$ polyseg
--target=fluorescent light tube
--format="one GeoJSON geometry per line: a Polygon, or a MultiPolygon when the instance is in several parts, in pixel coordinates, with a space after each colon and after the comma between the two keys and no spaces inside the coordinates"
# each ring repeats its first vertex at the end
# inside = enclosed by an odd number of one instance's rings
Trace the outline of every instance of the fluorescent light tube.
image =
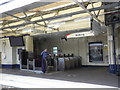
{"type": "Polygon", "coordinates": [[[67,6],[74,5],[76,3],[74,2],[71,3],[62,5],[51,8],[43,10],[41,11],[48,11],[57,9],[62,8],[67,6]]]}
{"type": "Polygon", "coordinates": [[[79,22],[85,20],[89,20],[90,22],[91,18],[92,17],[89,17],[85,18],[80,18],[74,19],[74,22],[79,22]]]}

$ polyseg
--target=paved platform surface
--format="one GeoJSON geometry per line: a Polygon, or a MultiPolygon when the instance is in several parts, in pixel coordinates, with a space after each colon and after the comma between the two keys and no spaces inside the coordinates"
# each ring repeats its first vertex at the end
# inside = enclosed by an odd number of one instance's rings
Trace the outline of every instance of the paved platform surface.
{"type": "MultiPolygon", "coordinates": [[[[72,82],[70,83],[74,85],[76,84],[74,83],[81,85],[77,88],[80,88],[82,86],[84,88],[90,87],[88,86],[90,85],[94,85],[94,86],[99,88],[99,86],[104,87],[116,87],[117,89],[118,85],[118,76],[114,75],[115,74],[110,74],[107,67],[82,67],[84,68],[69,70],[65,71],[53,72],[44,74],[31,72],[29,71],[23,71],[16,69],[14,69],[10,70],[12,69],[5,70],[7,69],[2,70],[2,74],[7,77],[7,76],[11,77],[9,76],[14,77],[10,75],[15,75],[19,78],[20,76],[24,76],[21,78],[25,78],[30,77],[33,79],[38,78],[36,79],[42,80],[43,80],[43,81],[47,79],[48,80],[47,82],[51,80],[56,80],[56,82],[61,83],[61,81],[64,86],[64,81],[68,83],[72,82]],[[82,85],[83,84],[85,85],[82,85]]],[[[92,86],[91,86],[92,88],[94,87],[92,86]]],[[[33,81],[28,81],[31,82],[33,81]]],[[[19,80],[21,80],[20,78],[19,80]]]]}

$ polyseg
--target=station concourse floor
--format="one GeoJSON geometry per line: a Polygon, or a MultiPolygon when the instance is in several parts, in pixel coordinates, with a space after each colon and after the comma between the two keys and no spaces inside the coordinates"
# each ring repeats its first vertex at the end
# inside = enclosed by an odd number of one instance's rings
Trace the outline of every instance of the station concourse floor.
{"type": "MultiPolygon", "coordinates": [[[[68,81],[72,82],[81,83],[93,84],[98,85],[103,85],[112,87],[116,87],[117,88],[120,83],[118,79],[119,77],[114,74],[110,74],[108,71],[108,67],[81,67],[81,68],[69,70],[63,71],[51,72],[44,74],[38,73],[27,71],[16,69],[2,69],[2,74],[9,75],[16,75],[23,76],[32,77],[45,79],[54,80],[68,81]]],[[[64,83],[63,84],[64,86],[64,83]]]]}

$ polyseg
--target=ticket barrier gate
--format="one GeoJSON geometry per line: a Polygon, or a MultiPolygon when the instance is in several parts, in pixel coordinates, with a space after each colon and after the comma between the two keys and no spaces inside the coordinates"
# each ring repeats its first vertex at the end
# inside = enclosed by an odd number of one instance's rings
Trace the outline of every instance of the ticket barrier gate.
{"type": "Polygon", "coordinates": [[[41,67],[36,67],[36,63],[35,65],[36,61],[35,59],[29,60],[31,59],[27,59],[27,62],[25,66],[22,62],[24,61],[20,60],[20,70],[32,71],[33,72],[40,71],[41,73],[41,67]],[[38,68],[39,68],[39,69],[38,70],[38,68]]]}
{"type": "MultiPolygon", "coordinates": [[[[61,71],[73,69],[81,67],[82,63],[81,65],[82,58],[79,56],[75,56],[77,57],[57,57],[59,58],[53,57],[47,58],[46,63],[46,70],[47,72],[52,71],[61,71]]],[[[27,59],[27,61],[24,65],[22,62],[24,61],[20,60],[20,70],[24,70],[29,71],[36,72],[40,73],[41,71],[42,73],[41,66],[39,66],[37,67],[36,63],[39,65],[39,64],[37,63],[42,62],[38,60],[38,61],[34,59],[27,59]]]]}
{"type": "MultiPolygon", "coordinates": [[[[25,61],[26,60],[23,61],[21,58],[20,61],[20,70],[24,70],[33,72],[42,73],[41,64],[41,60],[32,59],[28,59],[25,61]],[[23,62],[27,62],[25,64],[23,62]]],[[[57,60],[55,58],[51,60],[53,60],[51,63],[50,60],[52,58],[46,60],[46,71],[48,72],[52,70],[55,71],[57,71],[57,60]]]]}
{"type": "Polygon", "coordinates": [[[47,71],[46,69],[47,72],[52,71],[57,71],[57,58],[55,57],[48,57],[46,61],[46,67],[47,71]]]}
{"type": "Polygon", "coordinates": [[[62,57],[58,58],[58,66],[57,64],[58,71],[61,71],[73,69],[81,67],[82,64],[81,63],[82,58],[79,56],[75,56],[77,57],[62,57]]]}

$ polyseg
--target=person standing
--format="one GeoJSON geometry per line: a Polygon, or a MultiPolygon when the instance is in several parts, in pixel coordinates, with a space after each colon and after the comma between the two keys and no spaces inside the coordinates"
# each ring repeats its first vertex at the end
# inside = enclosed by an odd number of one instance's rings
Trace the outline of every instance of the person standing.
{"type": "Polygon", "coordinates": [[[49,52],[48,54],[47,50],[46,48],[45,50],[41,52],[42,60],[42,72],[45,73],[46,71],[46,61],[47,55],[49,55],[49,52]]]}

